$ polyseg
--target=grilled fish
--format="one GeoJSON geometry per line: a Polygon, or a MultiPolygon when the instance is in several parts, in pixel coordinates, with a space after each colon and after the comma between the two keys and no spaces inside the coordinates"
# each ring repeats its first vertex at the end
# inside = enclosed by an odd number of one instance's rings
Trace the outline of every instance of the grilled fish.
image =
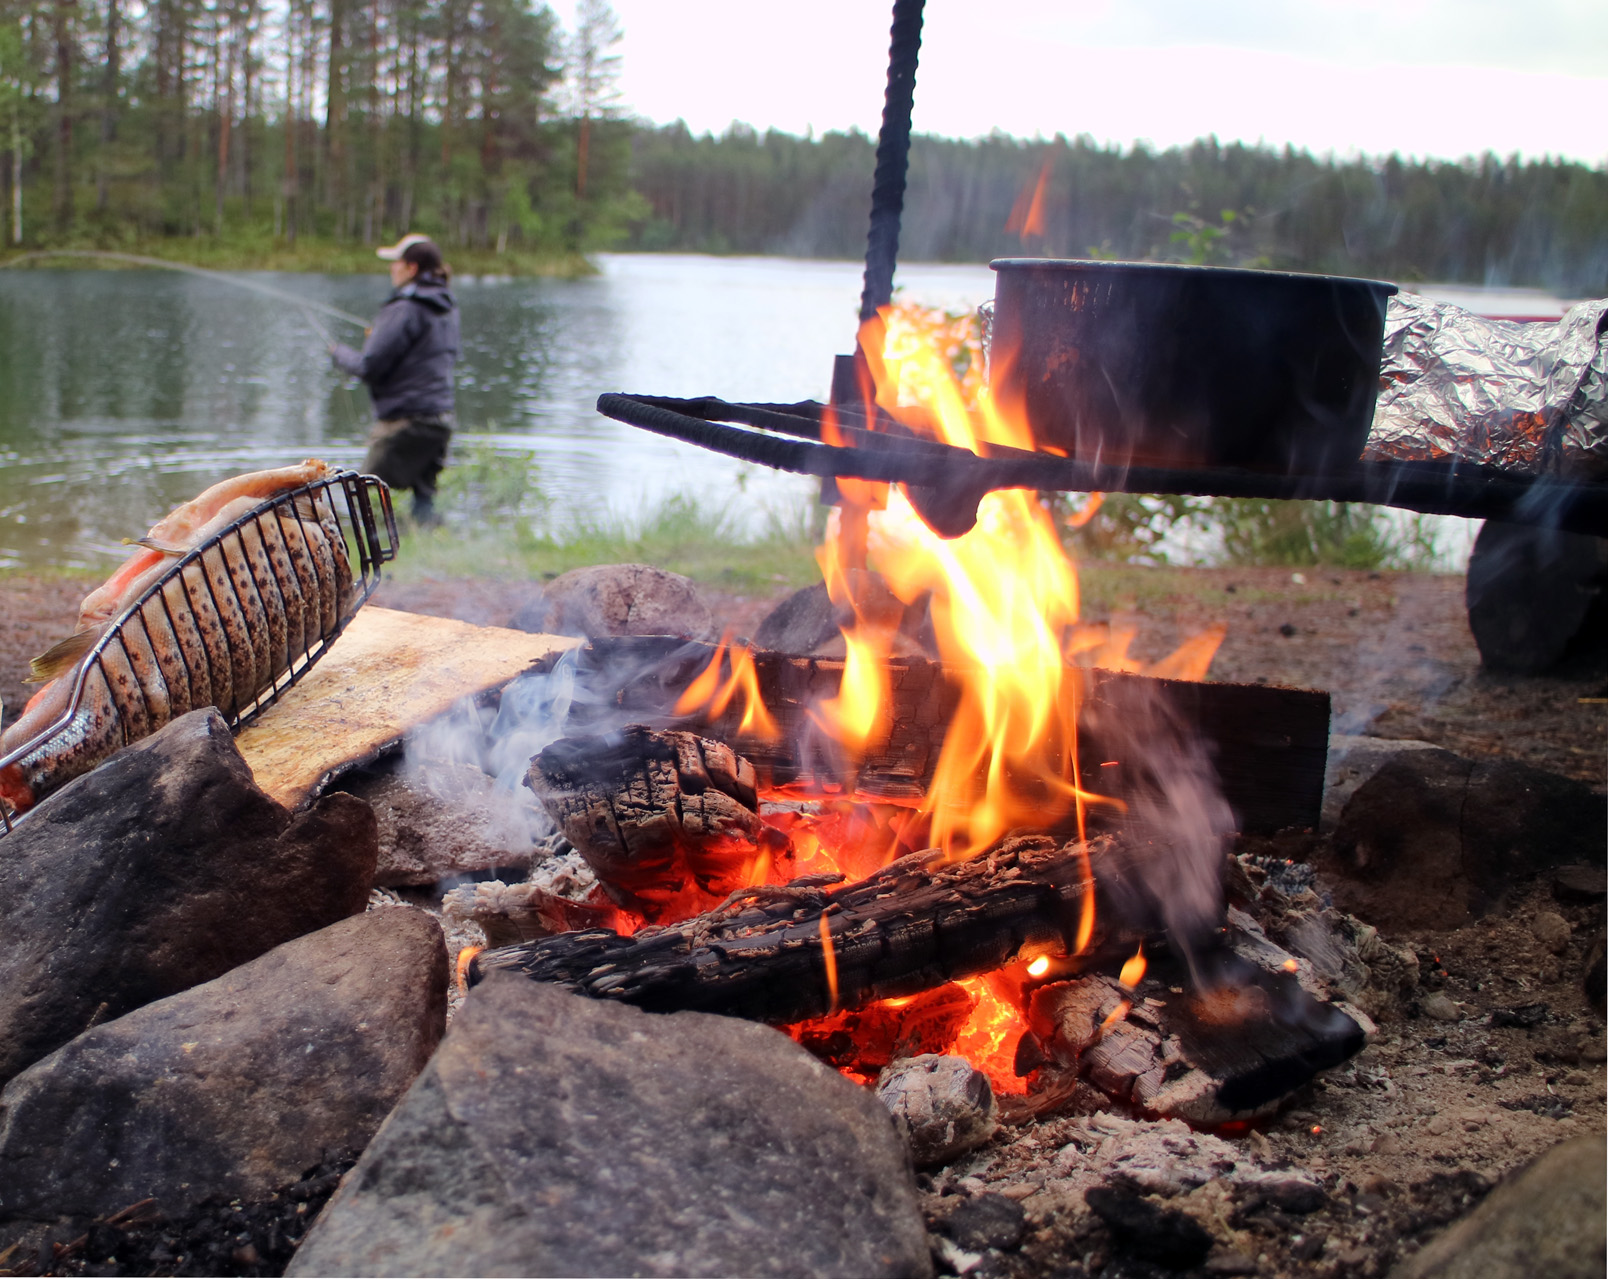
{"type": "Polygon", "coordinates": [[[78,632],[34,661],[34,678],[49,681],[0,737],[0,755],[8,752],[60,720],[82,678],[80,705],[69,724],[0,773],[0,799],[16,811],[187,711],[212,704],[227,716],[248,709],[288,669],[332,638],[353,607],[355,585],[341,524],[324,496],[303,494],[224,532],[273,497],[327,476],[327,465],[311,460],[303,465],[236,477],[214,486],[169,514],[136,543],[140,549],[80,605],[78,632]],[[175,571],[174,562],[221,532],[220,542],[175,571]],[[92,661],[88,655],[113,630],[92,661]]]}

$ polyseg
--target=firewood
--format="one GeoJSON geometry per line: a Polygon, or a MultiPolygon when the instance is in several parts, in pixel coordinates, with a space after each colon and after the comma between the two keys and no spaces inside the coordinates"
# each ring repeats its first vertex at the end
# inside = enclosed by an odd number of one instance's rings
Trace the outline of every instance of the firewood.
{"type": "Polygon", "coordinates": [[[996,852],[971,861],[947,864],[934,852],[908,855],[861,882],[830,890],[818,877],[744,890],[724,908],[671,926],[645,929],[630,937],[595,928],[480,953],[469,966],[471,984],[492,970],[513,970],[591,997],[616,999],[653,1011],[702,1010],[785,1025],[888,998],[917,994],[953,980],[992,971],[1025,954],[1071,950],[1085,894],[1091,891],[1081,847],[1038,836],[1007,841],[996,852]]]}
{"type": "Polygon", "coordinates": [[[1064,1094],[1071,1079],[1086,1081],[1112,1100],[1147,1116],[1179,1118],[1203,1127],[1265,1116],[1314,1075],[1355,1055],[1373,1029],[1371,1021],[1353,1008],[1318,999],[1283,962],[1295,963],[1242,917],[1256,935],[1250,937],[1235,923],[1192,964],[1198,981],[1186,984],[1180,964],[1129,989],[1113,976],[1094,973],[1040,987],[1031,994],[1028,1019],[1044,1078],[1037,1082],[1047,1096],[1064,1094]]]}
{"type": "Polygon", "coordinates": [[[531,762],[526,781],[565,836],[584,857],[611,898],[651,920],[705,908],[740,886],[769,877],[770,860],[789,861],[792,853],[785,835],[759,820],[753,767],[724,744],[687,733],[631,726],[616,735],[567,737],[550,745],[531,762]]]}
{"type": "MultiPolygon", "coordinates": [[[[743,700],[736,697],[719,715],[676,714],[674,704],[715,652],[713,646],[663,637],[594,638],[578,655],[578,678],[587,695],[574,701],[566,728],[571,733],[597,732],[627,722],[685,728],[730,743],[753,763],[760,787],[854,793],[865,798],[913,804],[926,792],[960,694],[943,664],[911,656],[888,662],[894,704],[889,738],[851,769],[811,721],[810,709],[839,692],[843,661],[758,651],[753,654],[758,687],[780,732],[771,740],[742,730],[743,700]]],[[[1089,673],[1080,755],[1083,784],[1098,793],[1123,795],[1122,769],[1101,770],[1100,765],[1127,752],[1127,743],[1103,741],[1100,722],[1121,723],[1121,706],[1153,698],[1201,741],[1243,832],[1270,834],[1285,828],[1316,828],[1321,807],[1331,705],[1328,693],[1264,686],[1166,680],[1096,670],[1089,673]]]]}

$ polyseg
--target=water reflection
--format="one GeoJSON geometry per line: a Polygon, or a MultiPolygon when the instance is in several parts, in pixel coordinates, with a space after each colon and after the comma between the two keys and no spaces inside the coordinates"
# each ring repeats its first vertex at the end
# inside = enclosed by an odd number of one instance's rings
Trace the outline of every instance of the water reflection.
{"type": "MultiPolygon", "coordinates": [[[[319,328],[296,306],[218,282],[160,270],[11,270],[0,279],[0,566],[101,565],[174,504],[228,473],[316,456],[353,465],[360,460],[369,410],[366,394],[329,368],[319,328]]],[[[692,492],[743,517],[808,498],[813,482],[739,464],[601,418],[592,405],[605,389],[784,401],[824,395],[834,353],[850,349],[860,285],[858,264],[666,256],[605,256],[601,275],[578,281],[459,280],[465,346],[459,388],[460,439],[481,432],[498,448],[532,454],[542,487],[559,513],[632,512],[675,493],[692,492]]],[[[258,273],[252,279],[361,315],[373,314],[389,287],[379,269],[371,278],[258,273]]],[[[987,267],[915,267],[900,272],[907,295],[935,304],[972,306],[993,293],[987,267]]],[[[351,341],[356,329],[319,317],[351,341]]]]}

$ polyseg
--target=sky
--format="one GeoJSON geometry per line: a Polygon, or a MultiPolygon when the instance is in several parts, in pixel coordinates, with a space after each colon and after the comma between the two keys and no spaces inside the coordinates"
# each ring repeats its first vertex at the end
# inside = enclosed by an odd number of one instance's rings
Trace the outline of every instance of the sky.
{"type": "MultiPolygon", "coordinates": [[[[1608,0],[1035,0],[927,0],[913,123],[918,132],[973,138],[997,130],[1019,137],[1089,134],[1103,144],[1173,146],[1213,133],[1221,140],[1296,146],[1322,153],[1454,158],[1490,151],[1608,163],[1608,0]]],[[[624,30],[621,90],[626,110],[659,124],[682,118],[695,132],[722,131],[734,121],[801,134],[856,127],[875,135],[880,121],[892,0],[815,0],[802,5],[766,0],[612,0],[624,30]]]]}

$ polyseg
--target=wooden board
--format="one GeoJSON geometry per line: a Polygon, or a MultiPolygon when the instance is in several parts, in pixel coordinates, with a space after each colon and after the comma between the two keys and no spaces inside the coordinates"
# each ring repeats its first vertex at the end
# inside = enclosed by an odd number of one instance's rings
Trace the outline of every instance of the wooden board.
{"type": "Polygon", "coordinates": [[[333,646],[305,678],[237,736],[237,744],[261,788],[291,809],[307,803],[339,772],[372,759],[402,738],[408,729],[443,714],[459,699],[497,689],[549,657],[583,642],[575,638],[477,626],[458,621],[370,606],[359,611],[333,646]]]}

